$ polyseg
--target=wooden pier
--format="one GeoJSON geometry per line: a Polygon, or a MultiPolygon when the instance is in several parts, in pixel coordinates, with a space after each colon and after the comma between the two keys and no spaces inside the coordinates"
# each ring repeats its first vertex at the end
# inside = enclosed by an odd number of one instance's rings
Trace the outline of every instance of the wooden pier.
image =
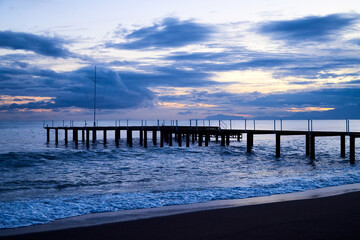
{"type": "Polygon", "coordinates": [[[351,164],[355,163],[355,139],[360,137],[360,132],[305,131],[295,131],[271,130],[223,129],[219,127],[208,126],[210,127],[190,126],[107,126],[85,127],[50,127],[46,126],[47,136],[47,142],[50,143],[50,131],[54,129],[55,135],[55,144],[59,144],[59,130],[65,131],[64,138],[65,144],[68,144],[69,131],[72,132],[72,139],[77,147],[79,140],[79,135],[81,135],[81,141],[90,146],[90,140],[94,143],[97,139],[97,132],[103,132],[103,143],[107,144],[108,141],[107,136],[109,131],[114,131],[115,139],[115,144],[119,146],[119,141],[122,135],[121,132],[125,131],[127,143],[129,147],[133,147],[133,131],[139,132],[139,145],[148,148],[148,132],[152,132],[152,143],[155,147],[159,142],[160,147],[164,147],[164,144],[171,146],[176,142],[179,147],[183,147],[183,141],[185,141],[185,146],[188,147],[196,142],[199,147],[203,146],[208,146],[211,139],[215,139],[215,142],[219,142],[222,147],[230,144],[230,139],[241,140],[243,135],[247,134],[247,152],[251,153],[255,135],[271,134],[275,135],[276,149],[275,157],[280,157],[281,153],[281,138],[286,136],[297,135],[304,136],[305,140],[305,153],[311,159],[315,159],[315,138],[322,137],[339,137],[340,141],[340,156],[345,158],[345,138],[349,136],[350,140],[349,152],[351,164]]]}

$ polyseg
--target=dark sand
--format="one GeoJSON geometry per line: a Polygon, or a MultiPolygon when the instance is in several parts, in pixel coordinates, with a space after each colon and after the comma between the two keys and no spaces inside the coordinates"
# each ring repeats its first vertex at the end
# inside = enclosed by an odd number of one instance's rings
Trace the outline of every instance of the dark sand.
{"type": "Polygon", "coordinates": [[[4,239],[44,239],[48,240],[55,239],[84,239],[88,240],[95,239],[211,239],[327,239],[360,239],[360,192],[353,192],[335,196],[303,200],[290,201],[212,210],[202,211],[159,217],[99,225],[95,226],[73,228],[51,231],[4,237],[4,239]]]}

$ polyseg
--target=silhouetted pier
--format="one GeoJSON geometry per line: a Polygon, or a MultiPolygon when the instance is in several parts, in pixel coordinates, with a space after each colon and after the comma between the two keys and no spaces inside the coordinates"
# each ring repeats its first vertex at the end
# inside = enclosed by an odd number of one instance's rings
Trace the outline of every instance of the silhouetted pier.
{"type": "Polygon", "coordinates": [[[108,139],[108,132],[113,131],[115,138],[115,143],[117,147],[124,131],[126,134],[126,142],[129,147],[133,147],[133,132],[139,132],[139,144],[145,148],[149,147],[147,142],[151,141],[154,146],[158,145],[163,148],[165,144],[172,146],[176,143],[179,147],[185,146],[189,147],[191,143],[200,146],[208,146],[211,140],[223,146],[230,145],[230,139],[241,140],[243,135],[246,134],[247,152],[251,153],[254,142],[254,136],[257,135],[271,134],[275,135],[276,149],[276,157],[280,157],[281,153],[281,138],[288,136],[293,136],[297,135],[304,136],[305,140],[305,153],[311,159],[315,159],[315,154],[316,150],[315,143],[315,139],[319,137],[339,137],[340,141],[340,156],[345,158],[345,140],[348,136],[350,140],[349,148],[350,158],[350,163],[355,163],[355,139],[360,137],[360,132],[350,132],[347,120],[346,131],[312,131],[312,122],[307,131],[285,130],[277,130],[274,122],[274,130],[255,130],[255,120],[254,123],[254,130],[247,130],[245,121],[245,129],[223,129],[219,120],[219,127],[209,126],[191,126],[191,121],[189,126],[161,126],[158,121],[158,126],[100,126],[90,127],[86,126],[82,127],[69,126],[58,127],[50,126],[44,126],[47,132],[47,142],[50,143],[50,131],[54,129],[55,135],[55,144],[59,144],[59,130],[64,132],[64,142],[68,145],[69,137],[69,132],[71,132],[73,142],[77,146],[80,140],[88,146],[93,142],[97,141],[97,133],[102,131],[103,143],[107,145],[108,139]],[[148,138],[150,132],[152,138],[148,138]]]}

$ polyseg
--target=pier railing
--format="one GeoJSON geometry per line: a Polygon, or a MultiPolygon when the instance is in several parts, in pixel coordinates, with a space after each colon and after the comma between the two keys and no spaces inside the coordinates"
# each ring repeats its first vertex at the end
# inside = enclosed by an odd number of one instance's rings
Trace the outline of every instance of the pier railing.
{"type": "MultiPolygon", "coordinates": [[[[202,127],[218,127],[219,129],[242,130],[258,130],[289,131],[318,131],[347,132],[360,132],[360,119],[328,120],[281,120],[283,119],[275,120],[256,120],[252,119],[236,120],[219,120],[197,119],[192,119],[190,120],[115,120],[111,121],[105,120],[96,121],[96,127],[105,126],[109,126],[122,127],[126,126],[130,127],[137,126],[149,126],[158,127],[162,126],[179,127],[189,127],[193,128],[202,127]]],[[[59,121],[43,121],[43,127],[93,127],[93,122],[90,120],[79,121],[67,120],[63,120],[59,121]]]]}

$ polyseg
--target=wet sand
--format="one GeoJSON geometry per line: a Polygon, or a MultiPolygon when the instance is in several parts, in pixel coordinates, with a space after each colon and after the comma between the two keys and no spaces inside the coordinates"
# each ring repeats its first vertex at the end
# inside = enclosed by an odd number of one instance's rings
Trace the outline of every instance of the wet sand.
{"type": "Polygon", "coordinates": [[[343,186],[319,189],[298,193],[284,194],[264,197],[234,200],[216,201],[206,203],[181,206],[172,206],[154,209],[133,210],[108,213],[93,214],[55,221],[53,223],[29,227],[4,230],[0,230],[0,238],[9,239],[360,239],[360,184],[352,184],[343,186]]]}

